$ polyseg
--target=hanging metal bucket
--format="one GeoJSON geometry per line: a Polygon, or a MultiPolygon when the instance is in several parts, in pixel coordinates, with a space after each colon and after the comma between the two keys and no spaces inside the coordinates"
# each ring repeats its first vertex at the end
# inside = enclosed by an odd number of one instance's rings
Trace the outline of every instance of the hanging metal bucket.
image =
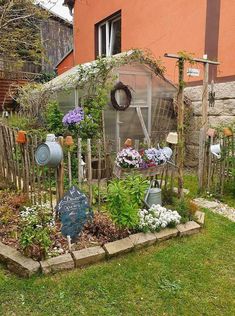
{"type": "Polygon", "coordinates": [[[46,166],[50,167],[55,168],[59,165],[63,158],[63,152],[62,147],[58,143],[53,141],[49,141],[39,145],[36,150],[35,154],[35,158],[36,162],[39,166],[46,166]]]}
{"type": "Polygon", "coordinates": [[[162,201],[161,190],[159,187],[159,186],[158,181],[154,180],[153,179],[150,183],[149,189],[147,191],[145,198],[145,204],[149,207],[151,207],[153,204],[158,205],[162,205],[162,201]],[[158,187],[156,187],[157,185],[158,187]]]}

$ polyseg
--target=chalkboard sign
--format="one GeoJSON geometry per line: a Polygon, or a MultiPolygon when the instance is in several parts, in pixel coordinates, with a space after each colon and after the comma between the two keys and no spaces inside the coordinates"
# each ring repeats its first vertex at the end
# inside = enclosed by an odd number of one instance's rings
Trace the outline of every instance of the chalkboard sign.
{"type": "Polygon", "coordinates": [[[73,241],[78,235],[79,235],[87,221],[92,220],[93,216],[93,213],[89,206],[88,200],[85,194],[79,191],[76,186],[72,186],[58,203],[56,209],[59,215],[60,219],[62,223],[62,227],[61,231],[63,236],[67,237],[69,235],[73,241]]]}

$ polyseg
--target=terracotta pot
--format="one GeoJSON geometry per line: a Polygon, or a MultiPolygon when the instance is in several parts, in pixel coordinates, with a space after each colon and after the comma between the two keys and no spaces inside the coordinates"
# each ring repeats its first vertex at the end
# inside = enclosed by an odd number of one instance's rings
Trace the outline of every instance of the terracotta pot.
{"type": "Polygon", "coordinates": [[[25,131],[19,130],[16,139],[17,144],[18,143],[23,144],[27,142],[26,133],[25,131]]]}
{"type": "Polygon", "coordinates": [[[167,134],[166,142],[170,143],[171,144],[177,144],[178,142],[178,136],[177,132],[169,132],[168,136],[167,134]]]}
{"type": "Polygon", "coordinates": [[[207,135],[210,137],[215,137],[216,133],[216,130],[211,128],[209,128],[207,132],[207,135]]]}
{"type": "Polygon", "coordinates": [[[227,136],[232,136],[233,134],[232,130],[229,128],[224,128],[223,131],[224,135],[227,136]]]}
{"type": "Polygon", "coordinates": [[[125,144],[124,142],[125,147],[131,147],[132,145],[132,141],[129,137],[127,140],[126,138],[125,144]]]}
{"type": "Polygon", "coordinates": [[[66,136],[65,141],[65,145],[70,146],[72,146],[74,143],[72,136],[66,136]]]}

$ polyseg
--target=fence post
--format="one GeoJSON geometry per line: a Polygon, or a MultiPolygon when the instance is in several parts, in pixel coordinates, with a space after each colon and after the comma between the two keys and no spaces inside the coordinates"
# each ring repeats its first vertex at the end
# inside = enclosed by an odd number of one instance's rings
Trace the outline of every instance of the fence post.
{"type": "Polygon", "coordinates": [[[91,155],[91,140],[89,139],[87,139],[87,157],[88,173],[88,181],[89,191],[89,195],[90,207],[92,204],[92,182],[91,184],[92,180],[92,172],[91,155]]]}

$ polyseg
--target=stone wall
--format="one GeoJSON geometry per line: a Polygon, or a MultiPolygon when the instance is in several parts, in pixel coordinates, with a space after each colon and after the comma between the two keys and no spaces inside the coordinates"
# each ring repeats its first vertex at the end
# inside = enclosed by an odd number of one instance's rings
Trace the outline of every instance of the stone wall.
{"type": "MultiPolygon", "coordinates": [[[[215,102],[214,107],[209,107],[208,116],[209,114],[209,125],[213,127],[220,125],[229,125],[233,122],[235,122],[235,81],[231,82],[214,84],[215,102]]],[[[188,167],[196,167],[198,164],[198,153],[199,131],[201,127],[202,99],[202,86],[196,86],[194,87],[189,87],[185,89],[185,95],[191,99],[192,103],[192,112],[189,123],[188,132],[186,136],[186,163],[188,167]]]]}

